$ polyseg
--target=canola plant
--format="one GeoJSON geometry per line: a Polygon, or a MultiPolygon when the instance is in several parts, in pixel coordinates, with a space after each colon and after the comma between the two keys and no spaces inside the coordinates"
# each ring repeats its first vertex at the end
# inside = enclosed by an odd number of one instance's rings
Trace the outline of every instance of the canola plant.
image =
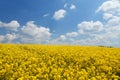
{"type": "Polygon", "coordinates": [[[21,44],[0,44],[0,80],[120,80],[120,48],[109,48],[105,47],[89,46],[77,46],[57,45],[39,45],[21,44]]]}

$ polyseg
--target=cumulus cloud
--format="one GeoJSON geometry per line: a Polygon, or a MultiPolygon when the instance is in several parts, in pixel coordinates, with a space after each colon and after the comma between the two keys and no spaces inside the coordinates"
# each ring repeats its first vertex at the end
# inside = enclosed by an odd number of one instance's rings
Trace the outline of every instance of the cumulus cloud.
{"type": "Polygon", "coordinates": [[[105,30],[107,32],[105,33],[106,37],[110,38],[108,39],[112,39],[116,40],[117,43],[117,39],[120,39],[119,35],[120,37],[120,22],[119,24],[120,20],[120,19],[116,20],[117,19],[111,19],[107,22],[105,30]]]}
{"type": "Polygon", "coordinates": [[[96,45],[100,46],[98,45],[110,46],[114,44],[116,44],[116,42],[112,42],[109,40],[105,40],[102,38],[103,39],[93,38],[86,38],[88,39],[83,39],[74,41],[73,44],[76,45],[96,45]]]}
{"type": "Polygon", "coordinates": [[[101,11],[106,12],[113,14],[117,14],[116,13],[119,15],[120,15],[119,11],[120,13],[120,0],[107,0],[109,1],[105,1],[96,11],[97,12],[101,11]]]}
{"type": "Polygon", "coordinates": [[[59,20],[65,17],[66,11],[67,10],[61,9],[57,11],[56,10],[53,17],[55,20],[59,20]]]}
{"type": "Polygon", "coordinates": [[[8,23],[5,23],[0,21],[0,28],[5,28],[9,30],[16,31],[17,31],[17,28],[21,25],[17,22],[19,21],[14,20],[8,23]]]}
{"type": "Polygon", "coordinates": [[[83,39],[74,41],[73,44],[76,45],[97,45],[98,41],[96,39],[86,38],[88,39],[83,39]]]}
{"type": "Polygon", "coordinates": [[[10,42],[16,39],[17,37],[15,33],[11,34],[7,34],[5,35],[5,39],[9,42],[10,42]]]}
{"type": "Polygon", "coordinates": [[[104,19],[107,20],[113,17],[113,15],[109,13],[104,13],[103,16],[104,19]]]}
{"type": "Polygon", "coordinates": [[[66,38],[65,35],[61,35],[59,39],[63,41],[67,39],[66,38]]]}
{"type": "Polygon", "coordinates": [[[102,31],[103,27],[103,24],[99,21],[94,22],[92,21],[84,21],[79,24],[78,25],[79,31],[81,34],[88,33],[97,32],[102,31]]]}
{"type": "Polygon", "coordinates": [[[78,33],[76,32],[69,32],[71,33],[66,33],[66,36],[69,37],[74,37],[78,36],[78,33]]]}
{"type": "Polygon", "coordinates": [[[43,26],[38,26],[34,24],[34,21],[31,21],[27,22],[27,24],[21,28],[21,31],[20,38],[22,42],[31,43],[41,43],[46,41],[50,38],[51,34],[49,28],[41,27],[43,26]]]}
{"type": "Polygon", "coordinates": [[[120,37],[120,22],[119,24],[120,20],[120,0],[108,0],[106,1],[98,8],[96,12],[100,12],[100,10],[103,14],[103,19],[107,21],[103,23],[99,21],[99,23],[98,21],[97,24],[98,24],[99,24],[98,28],[96,30],[94,27],[90,27],[91,24],[91,26],[96,25],[96,21],[94,22],[83,22],[78,25],[79,31],[80,32],[82,33],[89,32],[89,34],[90,36],[85,39],[77,40],[76,39],[76,44],[80,44],[95,45],[112,45],[114,46],[120,44],[119,39],[120,41],[119,35],[120,37]],[[97,32],[101,31],[100,33],[96,33],[93,31],[97,31],[97,32]],[[94,25],[93,23],[94,23],[95,23],[94,25]],[[100,26],[101,24],[101,28],[100,26]]]}
{"type": "Polygon", "coordinates": [[[5,37],[2,35],[0,35],[0,42],[3,42],[5,37]]]}
{"type": "Polygon", "coordinates": [[[65,35],[61,35],[58,37],[53,39],[48,42],[50,44],[62,44],[67,43],[65,42],[67,38],[66,37],[65,35]]]}
{"type": "Polygon", "coordinates": [[[3,28],[4,27],[8,29],[9,27],[9,30],[13,30],[8,32],[6,30],[6,33],[2,35],[0,35],[0,42],[6,42],[13,43],[11,42],[17,43],[15,42],[26,43],[44,43],[48,40],[49,40],[52,34],[50,33],[50,29],[42,26],[35,25],[34,22],[35,21],[28,21],[26,24],[26,25],[21,26],[18,30],[17,32],[13,32],[17,30],[17,29],[20,25],[17,21],[11,21],[10,23],[6,23],[0,22],[0,27],[3,28]]]}
{"type": "Polygon", "coordinates": [[[108,20],[107,24],[108,22],[109,27],[114,27],[119,25],[120,27],[120,17],[116,16],[114,17],[113,17],[109,20],[108,20]]]}
{"type": "Polygon", "coordinates": [[[10,34],[8,33],[4,35],[0,35],[0,42],[4,42],[9,43],[7,42],[11,43],[13,43],[11,42],[17,38],[17,37],[15,33],[10,34]]]}
{"type": "Polygon", "coordinates": [[[105,24],[106,28],[106,34],[108,34],[108,35],[112,33],[113,34],[118,36],[119,34],[120,36],[120,0],[107,0],[109,1],[105,1],[97,10],[98,12],[102,11],[104,15],[103,16],[104,19],[107,20],[107,23],[105,24]]]}
{"type": "Polygon", "coordinates": [[[76,6],[73,4],[71,4],[70,8],[71,10],[76,9],[76,6]]]}

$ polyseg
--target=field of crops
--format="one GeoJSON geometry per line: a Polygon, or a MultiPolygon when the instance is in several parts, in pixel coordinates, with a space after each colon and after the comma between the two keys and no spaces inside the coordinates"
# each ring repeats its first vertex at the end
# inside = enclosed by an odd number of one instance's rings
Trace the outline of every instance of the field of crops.
{"type": "Polygon", "coordinates": [[[53,45],[35,45],[17,44],[0,44],[0,80],[120,80],[120,48],[109,48],[105,47],[89,46],[67,46],[53,45]]]}

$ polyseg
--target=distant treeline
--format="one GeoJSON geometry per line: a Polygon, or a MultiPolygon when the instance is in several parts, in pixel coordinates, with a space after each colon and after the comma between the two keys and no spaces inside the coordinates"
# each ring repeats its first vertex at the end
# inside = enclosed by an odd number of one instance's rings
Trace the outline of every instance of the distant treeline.
{"type": "Polygon", "coordinates": [[[107,46],[99,45],[99,47],[102,47],[113,48],[113,46],[107,46]]]}

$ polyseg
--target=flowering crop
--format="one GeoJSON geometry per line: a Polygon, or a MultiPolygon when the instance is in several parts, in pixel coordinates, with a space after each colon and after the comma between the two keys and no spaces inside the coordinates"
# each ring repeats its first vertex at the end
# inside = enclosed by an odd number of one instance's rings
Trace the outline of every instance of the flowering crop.
{"type": "Polygon", "coordinates": [[[120,48],[109,48],[105,47],[89,46],[70,46],[62,45],[64,46],[56,45],[37,45],[19,44],[0,44],[0,80],[120,80],[120,48]]]}

